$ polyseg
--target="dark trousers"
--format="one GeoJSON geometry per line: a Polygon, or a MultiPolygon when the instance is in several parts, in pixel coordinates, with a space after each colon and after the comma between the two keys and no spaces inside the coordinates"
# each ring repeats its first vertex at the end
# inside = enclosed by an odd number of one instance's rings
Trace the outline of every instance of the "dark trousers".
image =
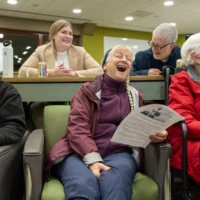
{"type": "Polygon", "coordinates": [[[131,200],[132,194],[132,183],[135,176],[136,170],[136,163],[134,158],[128,153],[124,152],[107,156],[103,159],[105,165],[111,167],[111,170],[107,171],[102,171],[99,179],[93,175],[90,169],[86,167],[82,160],[80,159],[78,155],[74,154],[71,155],[66,158],[61,163],[56,166],[56,174],[59,179],[63,184],[66,197],[66,200],[131,200]]]}

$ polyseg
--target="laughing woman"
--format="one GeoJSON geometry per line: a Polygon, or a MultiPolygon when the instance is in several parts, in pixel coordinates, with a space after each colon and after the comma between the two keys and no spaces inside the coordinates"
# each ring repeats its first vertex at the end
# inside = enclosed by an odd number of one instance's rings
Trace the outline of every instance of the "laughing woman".
{"type": "MultiPolygon", "coordinates": [[[[132,86],[130,86],[128,80],[133,56],[129,47],[122,45],[118,45],[108,52],[104,58],[103,64],[104,74],[97,77],[93,83],[88,82],[82,85],[73,98],[71,103],[68,129],[66,133],[61,139],[52,149],[48,154],[46,166],[46,170],[54,164],[57,176],[64,186],[64,190],[66,195],[66,200],[131,200],[132,196],[132,184],[137,168],[136,159],[133,155],[132,148],[123,144],[111,142],[112,136],[122,120],[132,111],[143,103],[140,93],[132,86]]],[[[166,138],[168,132],[164,131],[163,132],[151,135],[150,138],[153,142],[163,142],[166,138]]]]}
{"type": "Polygon", "coordinates": [[[72,45],[73,37],[72,25],[68,22],[64,20],[58,20],[51,25],[49,32],[49,38],[50,42],[47,44],[38,47],[35,51],[25,62],[19,70],[19,77],[26,77],[26,74],[29,74],[30,77],[38,77],[38,62],[45,62],[47,65],[47,76],[52,77],[73,77],[77,76],[81,77],[90,76],[94,76],[99,75],[103,73],[101,66],[89,55],[83,47],[72,45]]]}

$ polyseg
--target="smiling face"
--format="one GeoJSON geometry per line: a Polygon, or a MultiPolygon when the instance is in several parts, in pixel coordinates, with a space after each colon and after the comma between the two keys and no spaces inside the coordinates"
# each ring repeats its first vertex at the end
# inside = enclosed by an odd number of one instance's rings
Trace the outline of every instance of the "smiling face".
{"type": "Polygon", "coordinates": [[[66,26],[64,27],[57,32],[53,37],[53,38],[57,51],[62,52],[67,50],[70,46],[72,44],[73,36],[72,28],[70,26],[66,26]]]}
{"type": "Polygon", "coordinates": [[[129,75],[131,68],[132,58],[132,54],[128,48],[120,48],[113,51],[111,50],[110,54],[109,54],[106,62],[103,68],[104,68],[105,73],[114,80],[125,81],[129,75]]]}
{"type": "Polygon", "coordinates": [[[159,36],[153,36],[151,41],[152,45],[152,49],[153,53],[155,59],[160,60],[167,60],[172,51],[174,47],[174,44],[170,44],[172,41],[169,42],[165,37],[159,36]],[[167,45],[168,44],[170,45],[167,45]]]}

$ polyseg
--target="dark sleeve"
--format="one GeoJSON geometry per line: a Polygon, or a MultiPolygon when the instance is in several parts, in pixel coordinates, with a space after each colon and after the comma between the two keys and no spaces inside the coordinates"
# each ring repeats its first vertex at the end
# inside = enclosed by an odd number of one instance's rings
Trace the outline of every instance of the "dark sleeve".
{"type": "Polygon", "coordinates": [[[18,92],[17,91],[11,84],[2,82],[1,84],[0,82],[0,145],[6,145],[16,143],[22,138],[26,130],[26,128],[25,117],[21,98],[18,92]]]}
{"type": "Polygon", "coordinates": [[[148,61],[149,63],[147,56],[145,52],[138,52],[137,54],[136,52],[135,59],[132,64],[132,69],[130,73],[131,76],[136,75],[148,75],[148,71],[149,69],[148,64],[149,66],[148,61]]]}

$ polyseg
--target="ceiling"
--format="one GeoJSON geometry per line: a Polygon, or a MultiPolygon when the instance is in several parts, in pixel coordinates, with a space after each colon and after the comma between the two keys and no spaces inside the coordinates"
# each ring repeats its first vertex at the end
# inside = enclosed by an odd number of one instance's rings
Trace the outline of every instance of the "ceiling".
{"type": "Polygon", "coordinates": [[[165,22],[176,22],[179,34],[184,34],[200,32],[200,28],[199,24],[200,20],[200,0],[174,0],[174,5],[170,7],[164,7],[164,0],[18,0],[18,5],[13,5],[7,4],[7,0],[0,0],[0,15],[13,17],[33,19],[41,20],[54,21],[63,18],[74,24],[94,23],[98,26],[140,31],[151,32],[158,24],[165,22]],[[130,22],[125,21],[125,16],[132,15],[135,19],[130,22]],[[82,13],[78,14],[75,14],[71,11],[75,8],[82,9],[82,13]]]}

